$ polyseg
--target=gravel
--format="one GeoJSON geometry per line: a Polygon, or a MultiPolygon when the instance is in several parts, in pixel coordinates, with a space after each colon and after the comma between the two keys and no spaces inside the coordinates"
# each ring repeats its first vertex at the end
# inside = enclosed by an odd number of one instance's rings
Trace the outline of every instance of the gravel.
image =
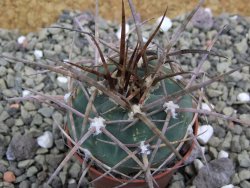
{"type": "MultiPolygon", "coordinates": [[[[65,142],[54,121],[62,125],[66,123],[65,114],[53,107],[35,102],[25,102],[19,103],[16,109],[9,107],[16,102],[6,102],[7,98],[23,96],[22,88],[35,90],[47,94],[60,95],[64,96],[67,92],[67,80],[54,73],[35,74],[41,69],[26,66],[21,63],[10,63],[0,58],[0,144],[0,170],[0,187],[39,187],[43,185],[64,158],[68,150],[65,142]],[[42,148],[37,146],[36,139],[47,131],[53,132],[53,146],[49,148],[42,148]],[[13,183],[2,182],[3,173],[9,170],[13,171],[17,180],[13,183]]],[[[195,163],[191,162],[177,172],[171,181],[169,187],[173,188],[178,187],[213,187],[232,186],[246,188],[250,188],[250,151],[249,146],[250,128],[240,125],[226,122],[209,116],[209,123],[213,128],[214,134],[205,146],[205,156],[210,169],[214,172],[213,180],[208,179],[205,162],[198,150],[194,155],[198,158],[195,163]],[[195,171],[195,165],[198,169],[198,159],[204,166],[199,166],[199,170],[195,171]],[[218,180],[217,184],[209,185],[214,179],[218,180]],[[221,174],[227,178],[223,180],[221,174]]],[[[219,16],[210,18],[207,14],[209,25],[199,25],[199,19],[189,25],[176,45],[177,48],[205,48],[221,27],[225,24],[231,25],[231,30],[223,32],[213,47],[213,51],[220,53],[228,57],[227,59],[209,56],[203,68],[208,73],[205,77],[212,77],[219,73],[223,73],[238,65],[244,59],[249,61],[250,47],[250,19],[238,16],[234,17],[228,14],[223,14],[219,16]]],[[[39,62],[46,64],[51,62],[44,57],[60,60],[68,59],[74,32],[58,29],[43,29],[36,33],[29,33],[26,37],[28,46],[17,45],[17,40],[20,35],[15,31],[0,30],[0,54],[18,57],[30,60],[35,60],[34,50],[40,50],[44,53],[39,62]]],[[[238,101],[237,96],[243,92],[249,95],[250,89],[250,72],[248,66],[241,71],[236,72],[221,82],[215,83],[205,89],[209,102],[215,106],[216,111],[228,115],[232,115],[250,123],[249,101],[238,101]]],[[[73,157],[69,162],[52,182],[49,187],[75,187],[80,177],[81,171],[81,164],[73,157]]],[[[87,59],[93,55],[93,49],[89,47],[88,41],[79,34],[76,34],[75,46],[71,55],[73,61],[80,61],[84,55],[87,59]]],[[[102,20],[100,24],[100,36],[107,41],[117,41],[115,34],[119,26],[113,23],[102,20]]],[[[72,27],[74,15],[79,15],[79,12],[69,12],[65,11],[54,25],[60,25],[66,27],[72,27]]],[[[177,58],[179,62],[185,62],[184,69],[191,70],[198,65],[197,55],[184,55],[177,58]]],[[[82,15],[86,18],[83,24],[93,31],[92,14],[86,13],[82,15]]],[[[170,34],[183,21],[184,15],[172,20],[174,26],[169,30],[170,34]]],[[[150,35],[153,26],[145,25],[143,31],[146,37],[150,35]]],[[[159,42],[169,34],[160,32],[155,41],[159,42]]],[[[136,37],[130,36],[129,42],[134,42],[136,37]]],[[[201,124],[206,124],[206,121],[201,120],[201,124]]],[[[88,181],[88,177],[84,182],[88,181]]]]}

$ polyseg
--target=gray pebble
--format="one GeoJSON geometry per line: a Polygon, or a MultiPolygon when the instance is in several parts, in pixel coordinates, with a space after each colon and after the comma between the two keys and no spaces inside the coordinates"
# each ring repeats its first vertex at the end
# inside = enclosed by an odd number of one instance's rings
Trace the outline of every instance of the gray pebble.
{"type": "Polygon", "coordinates": [[[249,188],[250,186],[250,182],[246,180],[244,180],[244,181],[240,183],[240,187],[243,188],[249,188]]]}
{"type": "Polygon", "coordinates": [[[33,164],[35,162],[34,159],[27,159],[29,160],[25,160],[18,162],[17,166],[19,167],[17,168],[26,168],[33,164]]]}
{"type": "Polygon", "coordinates": [[[73,178],[77,178],[79,175],[81,168],[81,166],[76,162],[74,163],[73,164],[70,168],[69,171],[70,176],[73,178]]]}
{"type": "Polygon", "coordinates": [[[28,180],[24,180],[26,181],[22,181],[19,185],[19,188],[30,188],[31,184],[28,180]]]}
{"type": "Polygon", "coordinates": [[[41,108],[37,111],[45,117],[51,117],[53,113],[54,109],[53,109],[49,107],[45,107],[41,108]]]}
{"type": "Polygon", "coordinates": [[[244,169],[242,170],[240,170],[239,174],[239,178],[241,182],[242,181],[245,180],[250,179],[250,170],[244,169]]]}
{"type": "Polygon", "coordinates": [[[244,151],[239,154],[238,157],[238,161],[240,166],[243,167],[247,167],[245,168],[250,167],[250,160],[249,155],[245,149],[244,151]]]}
{"type": "Polygon", "coordinates": [[[233,152],[237,152],[237,153],[241,152],[241,146],[239,140],[240,136],[238,135],[234,135],[236,136],[233,136],[231,144],[231,151],[233,152]]]}
{"type": "Polygon", "coordinates": [[[30,166],[32,167],[28,168],[26,173],[28,178],[29,177],[30,177],[34,175],[38,172],[38,169],[34,166],[30,166]]]}

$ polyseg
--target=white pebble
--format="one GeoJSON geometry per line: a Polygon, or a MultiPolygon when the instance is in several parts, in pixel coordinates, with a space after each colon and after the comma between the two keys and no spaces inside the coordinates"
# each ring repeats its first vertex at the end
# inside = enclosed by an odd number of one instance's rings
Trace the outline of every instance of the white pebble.
{"type": "Polygon", "coordinates": [[[220,188],[234,188],[234,185],[232,184],[228,184],[230,185],[225,185],[220,188]]]}
{"type": "Polygon", "coordinates": [[[45,133],[44,131],[44,134],[38,137],[37,140],[38,145],[42,147],[43,148],[51,148],[53,145],[53,136],[51,132],[50,131],[46,131],[45,133]]]}
{"type": "Polygon", "coordinates": [[[43,52],[40,50],[36,50],[35,49],[34,54],[36,58],[37,59],[41,59],[43,56],[43,52]]]}
{"type": "Polygon", "coordinates": [[[212,18],[213,14],[212,16],[212,10],[209,8],[205,8],[204,11],[208,13],[212,18]]]}
{"type": "Polygon", "coordinates": [[[17,40],[17,41],[19,44],[23,44],[26,39],[26,37],[24,36],[20,36],[17,40]]]}
{"type": "Polygon", "coordinates": [[[68,78],[67,77],[59,76],[58,78],[57,76],[57,81],[63,84],[66,84],[68,82],[68,78]]]}
{"type": "Polygon", "coordinates": [[[198,135],[197,140],[200,142],[198,143],[205,144],[206,144],[212,136],[214,131],[212,126],[210,125],[202,125],[204,126],[200,126],[198,129],[198,133],[199,137],[198,135]]]}
{"type": "MultiPolygon", "coordinates": [[[[121,39],[121,28],[122,30],[121,25],[116,33],[117,38],[120,39],[121,39]]],[[[125,24],[125,34],[128,34],[130,29],[129,25],[127,24],[125,24]]]]}
{"type": "MultiPolygon", "coordinates": [[[[170,18],[166,17],[165,16],[161,26],[160,25],[160,29],[164,32],[168,31],[172,26],[172,22],[170,18]]],[[[162,16],[157,19],[157,24],[159,24],[161,22],[162,16]]]]}
{"type": "Polygon", "coordinates": [[[197,172],[205,165],[198,159],[195,159],[194,162],[194,166],[197,172]]]}
{"type": "Polygon", "coordinates": [[[25,97],[29,95],[30,95],[31,92],[28,90],[23,90],[22,92],[22,96],[25,97]]]}
{"type": "Polygon", "coordinates": [[[214,107],[211,103],[209,107],[209,105],[205,103],[202,103],[201,105],[201,109],[204,110],[211,111],[211,109],[212,108],[213,110],[214,107]],[[210,107],[211,105],[211,107],[210,109],[210,107]]]}
{"type": "Polygon", "coordinates": [[[242,102],[249,102],[250,101],[250,97],[248,93],[244,92],[240,93],[239,93],[237,97],[238,100],[242,102]]]}
{"type": "Polygon", "coordinates": [[[229,155],[226,151],[222,150],[218,153],[218,159],[223,158],[228,158],[229,156],[229,155]]]}
{"type": "Polygon", "coordinates": [[[71,92],[67,93],[64,95],[64,101],[67,102],[68,102],[70,95],[71,97],[71,92]]]}

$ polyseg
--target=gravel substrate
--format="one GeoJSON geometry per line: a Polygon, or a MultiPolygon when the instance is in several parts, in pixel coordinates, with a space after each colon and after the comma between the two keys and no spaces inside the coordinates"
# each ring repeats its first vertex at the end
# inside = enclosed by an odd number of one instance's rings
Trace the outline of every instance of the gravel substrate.
{"type": "MultiPolygon", "coordinates": [[[[39,69],[26,66],[22,63],[10,63],[0,58],[0,182],[0,187],[7,187],[34,188],[43,186],[46,181],[64,157],[68,150],[63,138],[55,123],[65,124],[65,113],[48,105],[35,102],[6,102],[7,98],[17,97],[30,94],[22,88],[29,88],[43,93],[55,95],[66,95],[67,79],[51,72],[36,74],[39,69]],[[46,139],[51,139],[53,143],[46,143],[45,149],[38,145],[37,138],[43,140],[43,135],[46,139]],[[13,182],[9,183],[3,181],[7,171],[10,171],[9,176],[13,182]]],[[[205,148],[205,155],[211,175],[207,175],[207,169],[201,156],[192,163],[180,169],[174,176],[169,187],[173,188],[190,187],[194,188],[211,187],[235,187],[250,188],[250,149],[249,145],[250,133],[250,128],[245,126],[227,122],[210,116],[207,122],[213,127],[214,133],[205,148]]],[[[224,14],[209,21],[213,22],[209,27],[190,24],[176,45],[177,49],[196,48],[204,49],[223,25],[228,24],[232,29],[223,33],[215,44],[213,50],[228,57],[228,59],[209,56],[203,68],[207,73],[207,78],[229,70],[233,67],[239,66],[243,59],[250,62],[250,19],[224,14]]],[[[18,44],[19,33],[15,31],[0,30],[0,54],[31,60],[35,60],[47,64],[51,62],[43,57],[61,60],[67,60],[71,51],[72,38],[75,37],[75,43],[71,57],[73,61],[80,61],[84,57],[93,57],[93,49],[88,45],[88,41],[80,34],[65,30],[47,28],[35,33],[28,34],[24,43],[18,44]]],[[[226,115],[231,115],[245,121],[250,122],[250,109],[249,102],[240,102],[237,98],[238,94],[243,92],[250,93],[250,76],[249,67],[244,67],[242,71],[238,71],[221,82],[217,82],[205,89],[210,102],[215,107],[216,111],[226,115]]],[[[73,158],[52,182],[51,187],[75,187],[80,177],[81,171],[81,165],[73,158]]],[[[117,24],[101,20],[99,26],[101,38],[109,42],[117,40],[115,33],[118,28],[117,24]]],[[[55,25],[72,28],[73,18],[80,13],[64,11],[55,25]]],[[[198,64],[200,58],[196,55],[183,55],[176,60],[183,62],[184,69],[191,70],[198,64]]],[[[167,39],[184,18],[182,16],[173,20],[173,26],[167,34],[162,32],[157,35],[156,43],[167,39]]],[[[88,13],[83,13],[81,22],[82,26],[94,30],[93,16],[88,13]]],[[[147,38],[152,31],[152,25],[145,25],[144,34],[147,38]]],[[[201,124],[207,124],[206,118],[201,117],[201,124]]],[[[88,181],[86,177],[83,182],[83,186],[88,181]]],[[[130,42],[135,41],[132,35],[130,42]]]]}

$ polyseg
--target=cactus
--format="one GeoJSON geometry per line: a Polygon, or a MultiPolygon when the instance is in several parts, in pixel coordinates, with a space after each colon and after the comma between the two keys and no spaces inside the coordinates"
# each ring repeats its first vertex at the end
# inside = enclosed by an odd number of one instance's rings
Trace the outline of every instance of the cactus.
{"type": "Polygon", "coordinates": [[[132,181],[140,175],[144,174],[140,178],[145,179],[149,187],[153,187],[154,180],[153,176],[163,168],[169,168],[183,157],[181,149],[185,141],[195,139],[191,131],[192,124],[196,118],[195,114],[201,114],[210,115],[243,124],[250,124],[235,118],[199,109],[200,98],[201,89],[242,68],[243,65],[205,81],[200,81],[199,76],[200,70],[208,55],[223,56],[211,51],[212,47],[218,36],[225,28],[221,30],[206,50],[190,49],[171,51],[177,40],[189,21],[202,4],[202,0],[173,35],[170,41],[162,48],[157,46],[156,50],[148,47],[159,30],[165,15],[166,11],[159,24],[146,42],[142,40],[141,28],[131,0],[128,0],[135,23],[138,40],[136,46],[130,45],[126,42],[124,4],[122,0],[122,26],[119,50],[98,39],[97,30],[95,34],[77,29],[63,28],[84,34],[96,49],[94,65],[88,66],[69,61],[57,62],[60,66],[58,67],[1,55],[0,57],[6,59],[11,62],[16,61],[22,62],[31,66],[37,66],[67,76],[72,79],[69,85],[70,92],[64,96],[65,102],[60,101],[56,98],[33,91],[32,92],[40,96],[25,97],[21,100],[37,99],[43,102],[52,102],[67,110],[67,120],[68,134],[59,126],[63,133],[74,145],[70,152],[61,163],[48,181],[49,184],[71,157],[77,152],[84,155],[85,159],[84,163],[93,163],[105,173],[93,182],[108,174],[114,175],[132,181]],[[188,53],[202,54],[202,59],[192,73],[181,70],[181,65],[171,57],[188,53]],[[106,57],[100,48],[100,42],[112,49],[115,53],[106,57]],[[189,80],[179,79],[181,75],[186,75],[189,80]],[[101,63],[97,63],[100,56],[101,63]]]}

